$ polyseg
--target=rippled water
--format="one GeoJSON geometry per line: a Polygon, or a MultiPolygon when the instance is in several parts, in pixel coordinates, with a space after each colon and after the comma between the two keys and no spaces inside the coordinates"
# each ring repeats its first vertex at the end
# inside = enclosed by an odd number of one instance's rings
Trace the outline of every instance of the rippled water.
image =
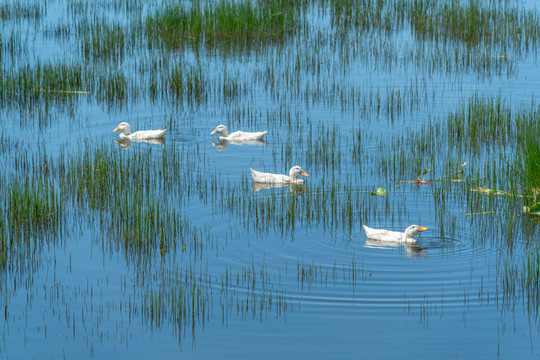
{"type": "MultiPolygon", "coordinates": [[[[539,354],[538,300],[519,286],[520,273],[505,278],[537,250],[538,220],[519,213],[522,204],[507,204],[506,198],[474,193],[472,186],[493,184],[500,149],[466,146],[464,151],[453,146],[445,129],[450,115],[462,111],[474,96],[501,99],[504,105],[516,109],[539,108],[535,96],[540,87],[536,45],[532,50],[491,61],[491,70],[461,69],[449,59],[428,61],[417,53],[432,51],[438,43],[419,41],[406,28],[386,34],[375,31],[356,34],[351,28],[343,39],[331,23],[330,3],[314,1],[301,8],[307,27],[283,43],[241,47],[208,48],[189,45],[171,49],[149,48],[143,36],[134,35],[119,65],[98,57],[85,59],[79,46],[84,36],[74,30],[65,36],[52,36],[61,26],[84,29],[85,19],[95,26],[102,18],[129,26],[163,5],[156,2],[69,2],[49,0],[41,7],[42,17],[34,20],[19,16],[3,17],[1,65],[3,77],[39,63],[80,61],[97,74],[123,71],[129,83],[124,100],[107,101],[97,86],[89,93],[36,97],[36,104],[19,94],[3,94],[0,162],[6,174],[2,183],[38,176],[47,168],[43,154],[49,157],[53,181],[65,207],[60,234],[30,236],[3,251],[24,248],[2,268],[2,301],[4,317],[0,347],[1,358],[149,358],[157,355],[161,358],[395,358],[537,358],[539,354]],[[95,204],[72,183],[70,189],[61,178],[81,158],[95,159],[100,150],[112,164],[132,164],[124,173],[141,171],[140,180],[120,185],[128,190],[124,203],[95,204]],[[130,213],[129,195],[140,189],[153,201],[168,225],[177,217],[190,230],[170,240],[165,231],[143,251],[117,232],[116,212],[125,207],[127,216],[143,221],[144,212],[130,213]],[[182,100],[150,95],[150,78],[170,76],[157,62],[199,68],[206,85],[206,100],[182,100]],[[249,169],[285,174],[296,163],[310,175],[303,186],[259,188],[253,185],[249,169]],[[368,240],[361,225],[400,231],[414,223],[429,227],[412,246],[368,240]],[[120,142],[112,130],[124,120],[135,129],[168,127],[164,142],[120,142]],[[230,130],[267,131],[264,142],[253,144],[225,144],[209,133],[219,124],[226,124],[230,130]],[[505,220],[514,217],[520,232],[505,233],[505,220]],[[422,176],[429,184],[412,183],[424,169],[434,170],[422,176]],[[464,171],[454,177],[446,171],[448,164],[464,171]],[[370,193],[380,186],[389,192],[384,198],[370,193]],[[114,4],[120,9],[120,17],[109,19],[114,4]],[[10,52],[10,35],[19,41],[10,52]]],[[[84,168],[97,179],[107,163],[84,168]]],[[[24,7],[41,3],[11,1],[24,7]]]]}

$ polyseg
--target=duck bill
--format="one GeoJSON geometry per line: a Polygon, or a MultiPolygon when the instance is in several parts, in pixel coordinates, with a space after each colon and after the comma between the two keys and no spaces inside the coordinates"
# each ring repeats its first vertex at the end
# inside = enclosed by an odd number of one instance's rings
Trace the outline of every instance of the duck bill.
{"type": "Polygon", "coordinates": [[[300,173],[300,175],[302,175],[308,177],[309,177],[309,176],[306,172],[302,170],[300,173]]]}
{"type": "Polygon", "coordinates": [[[429,229],[430,228],[419,226],[419,232],[421,232],[429,229]]]}
{"type": "Polygon", "coordinates": [[[112,131],[115,132],[120,130],[118,126],[112,131]]]}
{"type": "Polygon", "coordinates": [[[212,135],[213,135],[217,133],[217,129],[216,129],[209,134],[212,135]]]}

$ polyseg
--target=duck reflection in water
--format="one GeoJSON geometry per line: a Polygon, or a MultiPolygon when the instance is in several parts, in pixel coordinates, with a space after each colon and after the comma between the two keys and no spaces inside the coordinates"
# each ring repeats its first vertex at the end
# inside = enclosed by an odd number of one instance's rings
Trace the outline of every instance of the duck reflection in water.
{"type": "Polygon", "coordinates": [[[424,257],[428,255],[428,253],[424,251],[427,248],[418,246],[413,244],[379,240],[367,238],[364,246],[367,248],[380,249],[395,249],[399,247],[403,246],[404,249],[408,257],[424,257]]]}
{"type": "Polygon", "coordinates": [[[224,151],[227,147],[229,144],[238,145],[250,145],[261,146],[265,146],[267,145],[266,141],[262,140],[220,140],[217,143],[213,141],[211,141],[212,145],[218,149],[220,151],[224,151]]]}
{"type": "Polygon", "coordinates": [[[293,184],[273,183],[259,183],[255,182],[253,183],[252,184],[252,193],[254,193],[258,191],[266,189],[279,188],[288,186],[289,188],[290,193],[294,195],[301,195],[308,189],[305,187],[301,186],[297,184],[293,184]]]}
{"type": "Polygon", "coordinates": [[[130,148],[131,144],[131,142],[141,142],[153,144],[164,145],[166,141],[162,138],[151,139],[141,140],[137,140],[125,138],[121,139],[122,140],[113,139],[119,146],[120,149],[122,149],[126,150],[130,148]]]}

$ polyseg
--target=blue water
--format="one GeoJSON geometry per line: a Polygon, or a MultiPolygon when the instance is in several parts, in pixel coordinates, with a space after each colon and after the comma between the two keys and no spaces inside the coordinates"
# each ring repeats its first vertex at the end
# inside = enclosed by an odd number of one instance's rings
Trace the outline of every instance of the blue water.
{"type": "MultiPolygon", "coordinates": [[[[0,132],[6,144],[19,144],[0,154],[3,170],[12,173],[13,160],[25,153],[32,157],[43,151],[54,159],[104,148],[125,157],[148,153],[158,165],[162,154],[179,153],[207,179],[217,179],[219,194],[178,194],[174,187],[163,192],[159,178],[156,182],[156,196],[179,211],[196,230],[203,248],[182,248],[182,239],[162,257],[156,249],[145,264],[139,264],[108,231],[110,217],[72,204],[69,193],[65,195],[69,216],[62,235],[31,254],[30,268],[4,268],[1,281],[4,316],[0,346],[1,358],[132,358],[278,358],[316,359],[339,358],[539,358],[537,303],[519,288],[506,295],[503,280],[507,263],[519,267],[529,250],[533,252],[538,233],[538,221],[524,216],[521,220],[533,234],[517,234],[509,246],[505,233],[481,231],[486,221],[498,224],[500,214],[467,215],[470,210],[464,197],[470,183],[397,184],[415,179],[419,170],[410,163],[401,178],[381,171],[381,159],[389,159],[405,134],[418,133],[433,123],[444,127],[449,113],[459,111],[473,95],[501,97],[509,107],[537,107],[540,79],[537,51],[509,55],[510,66],[486,74],[470,69],[448,71],[407,60],[421,46],[406,29],[391,38],[369,33],[349,41],[347,51],[333,45],[333,31],[305,38],[300,36],[284,44],[222,54],[218,49],[178,49],[166,55],[169,62],[202,68],[209,87],[207,99],[199,104],[171,101],[159,95],[155,101],[143,90],[129,93],[127,101],[112,105],[98,99],[95,93],[74,95],[66,107],[57,102],[39,117],[39,105],[29,112],[17,103],[5,104],[0,132]],[[283,187],[253,191],[249,168],[284,174],[297,163],[310,175],[302,189],[283,187]],[[414,246],[396,246],[367,240],[361,224],[401,231],[413,222],[430,228],[414,246]],[[169,128],[163,144],[133,142],[121,150],[112,131],[123,120],[136,129],[169,128]],[[209,134],[218,124],[226,124],[230,130],[268,131],[264,144],[216,147],[217,139],[209,134]],[[254,204],[277,204],[276,215],[257,223],[249,209],[241,210],[237,202],[244,197],[254,204]],[[178,316],[165,295],[183,290],[189,312],[178,316]],[[164,298],[161,315],[153,319],[146,305],[149,296],[162,291],[164,298]],[[398,60],[389,63],[372,53],[382,39],[398,60]],[[334,163],[325,164],[312,153],[326,144],[335,150],[334,163]],[[225,97],[220,89],[226,78],[243,88],[238,96],[225,97]],[[346,188],[351,190],[354,213],[351,225],[345,219],[346,188]],[[385,111],[392,93],[404,98],[401,110],[385,111]],[[299,205],[294,227],[287,224],[287,212],[292,204],[299,205]],[[440,205],[435,191],[446,185],[450,190],[445,203],[440,205]],[[386,198],[369,195],[377,187],[387,188],[386,198]],[[192,288],[200,288],[195,309],[191,308],[192,288]],[[322,211],[315,208],[315,200],[322,200],[322,211]],[[229,196],[236,207],[226,207],[229,196]]],[[[73,26],[88,17],[107,18],[112,12],[105,2],[88,4],[90,11],[70,12],[68,2],[50,0],[40,21],[8,19],[1,33],[4,41],[12,31],[28,32],[21,56],[10,57],[3,44],[1,68],[4,73],[35,63],[81,61],[76,32],[64,39],[46,35],[59,24],[73,26]]],[[[421,163],[434,168],[437,178],[449,159],[467,163],[464,179],[490,175],[482,165],[494,154],[469,154],[463,158],[449,150],[421,163]]],[[[144,90],[148,77],[140,70],[152,60],[161,60],[159,50],[127,53],[119,68],[144,90]]],[[[329,16],[313,4],[305,13],[313,30],[328,24],[329,16]]],[[[116,20],[129,25],[138,18],[138,11],[126,11],[116,20]]],[[[143,14],[161,4],[146,1],[141,7],[143,14]]],[[[175,179],[174,185],[194,179],[175,179]]],[[[89,63],[101,72],[108,68],[89,63]]]]}

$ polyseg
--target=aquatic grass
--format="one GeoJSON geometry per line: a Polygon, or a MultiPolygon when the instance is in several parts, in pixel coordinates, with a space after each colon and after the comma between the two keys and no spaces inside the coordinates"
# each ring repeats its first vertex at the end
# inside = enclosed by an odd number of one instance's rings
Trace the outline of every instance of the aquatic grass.
{"type": "Polygon", "coordinates": [[[37,1],[35,2],[17,0],[15,1],[11,1],[0,4],[0,18],[4,21],[9,21],[15,19],[23,19],[38,20],[45,16],[46,12],[46,5],[37,1]]]}
{"type": "Polygon", "coordinates": [[[521,133],[519,137],[521,140],[518,147],[518,152],[517,161],[512,163],[510,166],[514,171],[510,173],[517,178],[524,195],[524,205],[529,207],[537,204],[540,200],[540,130],[540,112],[531,112],[524,122],[525,123],[521,128],[521,133]]]}
{"type": "Polygon", "coordinates": [[[512,76],[515,72],[520,56],[533,52],[537,47],[540,22],[536,12],[520,8],[510,2],[495,4],[491,2],[474,0],[465,2],[445,1],[435,2],[427,0],[415,1],[391,1],[383,2],[375,0],[352,1],[348,0],[322,0],[317,1],[323,9],[328,9],[335,32],[333,36],[336,44],[335,50],[339,53],[357,53],[368,64],[390,71],[396,64],[405,69],[410,67],[412,63],[426,75],[433,76],[435,71],[453,75],[465,71],[474,71],[484,76],[503,75],[512,76]],[[410,34],[417,39],[405,50],[395,42],[395,35],[401,33],[410,34]]]}
{"type": "Polygon", "coordinates": [[[65,108],[70,109],[73,104],[83,99],[90,100],[94,97],[99,101],[110,106],[122,106],[130,98],[135,100],[141,91],[134,81],[121,70],[113,67],[108,68],[88,66],[79,62],[64,62],[44,63],[38,62],[34,65],[27,65],[14,69],[0,69],[0,104],[6,108],[17,107],[21,110],[25,110],[32,113],[41,107],[47,111],[55,104],[60,110],[65,108]]]}
{"type": "Polygon", "coordinates": [[[537,248],[529,252],[523,265],[521,278],[520,281],[523,290],[527,295],[527,307],[530,312],[538,316],[538,304],[540,304],[540,250],[537,248]]]}
{"type": "Polygon", "coordinates": [[[473,95],[469,100],[468,104],[459,111],[449,115],[447,123],[448,129],[448,138],[451,147],[460,147],[467,146],[477,150],[481,145],[502,147],[507,145],[515,137],[516,129],[515,119],[509,106],[506,105],[500,95],[495,98],[491,97],[486,98],[480,95],[473,95]]]}
{"type": "Polygon", "coordinates": [[[108,14],[118,17],[119,13],[123,15],[128,15],[132,13],[138,16],[142,11],[144,4],[143,0],[114,0],[110,1],[98,0],[91,3],[83,0],[71,0],[66,5],[68,14],[76,18],[81,16],[86,18],[90,15],[94,15],[103,16],[102,12],[108,14]]]}
{"type": "Polygon", "coordinates": [[[111,70],[104,73],[99,74],[97,78],[96,96],[98,100],[111,106],[113,105],[117,105],[121,106],[127,99],[129,94],[131,94],[133,99],[138,94],[134,91],[130,92],[129,80],[123,71],[119,70],[111,70]]]}
{"type": "Polygon", "coordinates": [[[420,0],[412,2],[408,11],[411,24],[417,37],[424,39],[428,38],[437,41],[456,41],[464,43],[469,47],[484,46],[496,46],[505,52],[509,48],[519,52],[522,46],[527,50],[536,48],[535,44],[540,28],[540,23],[531,11],[520,11],[510,6],[505,2],[497,5],[492,3],[488,6],[477,0],[472,0],[466,3],[452,2],[434,3],[420,0]]]}
{"type": "Polygon", "coordinates": [[[169,46],[179,45],[188,42],[192,43],[203,42],[208,45],[216,45],[220,42],[230,42],[243,44],[257,40],[277,40],[282,41],[295,31],[298,26],[298,15],[292,7],[283,5],[281,1],[268,1],[260,2],[242,1],[238,2],[226,0],[222,0],[214,4],[208,3],[200,3],[194,4],[189,8],[180,4],[172,3],[166,5],[161,9],[156,10],[154,14],[148,15],[144,21],[145,29],[150,46],[158,40],[169,46]]]}
{"type": "Polygon", "coordinates": [[[22,183],[14,181],[10,184],[10,195],[7,201],[7,206],[5,210],[10,228],[10,234],[15,235],[14,238],[21,238],[25,233],[31,236],[35,233],[43,233],[50,232],[53,234],[59,230],[59,222],[61,218],[62,206],[60,199],[54,188],[50,185],[46,183],[36,182],[31,182],[28,178],[22,183]]]}
{"type": "Polygon", "coordinates": [[[287,294],[286,290],[279,287],[271,280],[268,268],[264,263],[256,265],[252,260],[251,264],[234,269],[228,265],[217,271],[209,272],[207,268],[199,268],[189,265],[184,266],[179,269],[162,268],[157,270],[146,282],[145,286],[140,290],[139,299],[134,305],[136,310],[142,314],[143,320],[151,329],[160,329],[169,326],[177,337],[180,344],[189,332],[194,342],[199,328],[203,328],[215,317],[216,313],[220,315],[222,325],[227,325],[231,317],[237,317],[244,321],[249,320],[264,320],[270,315],[276,318],[281,317],[286,317],[287,312],[293,307],[292,298],[287,294]]]}
{"type": "MultiPolygon", "coordinates": [[[[275,286],[282,269],[255,265],[234,269],[216,267],[214,256],[207,256],[211,246],[215,246],[217,262],[228,259],[217,252],[229,251],[229,247],[213,245],[218,238],[233,239],[254,233],[260,239],[293,240],[305,232],[319,229],[343,242],[342,234],[357,241],[358,225],[366,221],[390,224],[412,216],[404,202],[414,203],[418,196],[429,205],[429,217],[440,229],[441,238],[455,233],[456,222],[470,234],[473,249],[484,249],[486,238],[512,252],[521,239],[534,239],[534,229],[525,236],[515,231],[531,220],[515,214],[516,206],[507,198],[468,190],[480,184],[510,192],[502,158],[516,150],[516,117],[520,113],[507,105],[505,97],[469,99],[442,123],[414,126],[402,136],[385,133],[379,136],[364,129],[364,121],[386,121],[391,128],[423,102],[430,113],[429,86],[415,84],[371,89],[349,77],[359,53],[368,51],[366,63],[389,58],[373,68],[394,71],[393,64],[405,60],[396,60],[395,44],[376,38],[370,49],[340,49],[340,45],[327,45],[335,37],[324,34],[308,42],[307,50],[288,49],[292,55],[281,55],[281,48],[263,70],[257,57],[253,80],[242,80],[243,72],[223,72],[216,76],[208,75],[205,50],[187,55],[195,58],[196,65],[189,65],[155,48],[139,57],[128,50],[123,56],[135,55],[119,69],[109,55],[97,60],[91,51],[83,66],[89,66],[91,96],[82,97],[101,104],[127,103],[137,108],[150,96],[152,107],[168,113],[168,105],[214,103],[210,115],[223,113],[233,124],[276,125],[276,133],[284,131],[289,138],[275,139],[272,157],[276,169],[300,160],[312,176],[303,188],[288,187],[251,193],[251,180],[245,175],[237,182],[222,176],[227,170],[208,168],[204,153],[206,147],[197,141],[182,143],[184,131],[194,134],[205,129],[192,109],[171,115],[169,122],[182,127],[166,147],[135,145],[128,151],[120,151],[114,143],[98,144],[90,140],[87,146],[46,167],[65,204],[69,202],[78,229],[91,229],[92,236],[115,254],[124,252],[127,264],[137,273],[126,281],[134,292],[106,309],[129,312],[129,319],[140,316],[151,331],[176,327],[179,334],[194,333],[215,315],[221,315],[224,325],[232,315],[244,320],[264,316],[270,311],[280,317],[293,301],[287,294],[288,286],[275,286]],[[338,114],[332,122],[314,117],[320,108],[328,111],[339,108],[355,122],[350,132],[338,114]],[[198,216],[201,210],[237,225],[216,235],[207,218],[198,216]],[[386,185],[417,179],[424,166],[434,170],[424,178],[442,179],[422,188],[413,182],[399,188],[386,185]],[[368,195],[373,188],[384,185],[389,191],[385,199],[368,195]],[[498,209],[496,216],[463,216],[465,212],[498,209]],[[257,100],[262,83],[268,88],[262,98],[275,104],[267,106],[257,100]],[[455,164],[470,163],[455,183],[455,164]],[[160,270],[175,272],[180,265],[185,268],[162,280],[160,270]],[[336,59],[345,63],[336,73],[336,59]],[[243,99],[243,95],[252,93],[251,98],[243,99]]],[[[507,60],[489,58],[490,51],[469,52],[461,39],[455,47],[449,40],[446,52],[432,60],[432,69],[459,72],[507,60]],[[484,56],[472,65],[478,53],[484,56]]],[[[361,274],[353,253],[351,265],[324,266],[315,261],[297,262],[298,289],[310,289],[331,274],[336,285],[336,267],[343,267],[343,283],[348,273],[351,286],[361,274]]],[[[385,2],[373,2],[374,10],[381,8],[379,34],[393,32],[402,20],[392,23],[392,11],[384,10],[385,2]]],[[[16,168],[17,174],[41,172],[41,166],[30,161],[16,168]]],[[[428,318],[430,303],[421,307],[422,322],[428,318]]],[[[249,35],[220,40],[227,46],[249,35]]],[[[207,41],[203,32],[200,40],[184,39],[187,44],[207,41]]],[[[93,5],[81,2],[80,15],[93,5]]],[[[357,34],[350,30],[342,37],[354,38],[357,34]]],[[[55,91],[54,100],[66,96],[55,91]]],[[[6,224],[0,220],[0,237],[6,224]]],[[[429,66],[426,59],[417,69],[429,66]]],[[[165,41],[158,35],[150,41],[165,41]]],[[[99,46],[114,46],[106,41],[99,46]]],[[[431,47],[426,54],[438,52],[431,47]]],[[[92,326],[90,340],[96,335],[92,326]]],[[[57,302],[67,301],[59,295],[57,302]]]]}
{"type": "Polygon", "coordinates": [[[83,214],[91,219],[98,219],[103,231],[118,249],[123,249],[127,260],[143,268],[151,264],[150,260],[157,256],[170,257],[178,250],[190,255],[194,259],[201,256],[212,236],[210,230],[203,227],[194,226],[188,215],[178,208],[178,204],[187,203],[197,196],[203,202],[209,201],[214,177],[210,177],[198,167],[203,165],[194,159],[192,154],[184,151],[177,152],[174,145],[160,156],[153,156],[152,149],[127,153],[119,152],[117,148],[103,145],[95,149],[84,149],[79,154],[71,155],[55,166],[61,167],[59,182],[63,193],[70,194],[73,203],[83,214]]]}
{"type": "Polygon", "coordinates": [[[374,0],[363,0],[359,1],[347,0],[323,0],[322,3],[329,3],[332,19],[332,25],[341,27],[342,29],[353,28],[360,30],[361,33],[372,31],[384,31],[389,33],[394,30],[403,25],[405,14],[403,7],[399,2],[385,2],[374,0]]]}
{"type": "Polygon", "coordinates": [[[341,138],[339,135],[338,127],[335,125],[330,128],[318,127],[314,129],[310,127],[307,137],[306,145],[307,149],[304,162],[306,167],[311,169],[327,171],[340,167],[344,156],[341,151],[341,147],[337,145],[341,142],[341,138]]]}
{"type": "Polygon", "coordinates": [[[0,208],[3,215],[0,218],[0,267],[20,265],[18,271],[22,271],[27,266],[33,266],[34,255],[39,252],[45,243],[58,240],[64,232],[62,225],[65,219],[64,205],[58,190],[50,181],[43,177],[32,178],[28,177],[17,178],[13,177],[8,177],[0,180],[0,188],[2,192],[0,203],[0,208]]]}
{"type": "Polygon", "coordinates": [[[472,0],[464,2],[446,1],[435,2],[428,0],[394,1],[383,2],[375,0],[352,1],[348,0],[320,0],[323,4],[328,3],[331,11],[333,25],[343,29],[355,28],[362,34],[372,31],[382,34],[390,34],[409,26],[418,40],[438,43],[452,42],[456,44],[463,44],[470,49],[480,46],[499,48],[503,52],[497,55],[505,55],[505,51],[512,50],[517,52],[535,50],[540,28],[540,22],[534,12],[529,10],[521,10],[507,2],[496,3],[477,0],[472,0]]]}
{"type": "Polygon", "coordinates": [[[126,31],[123,25],[116,23],[111,24],[102,20],[101,22],[97,21],[89,24],[79,24],[78,33],[82,35],[81,52],[86,59],[95,59],[115,63],[121,63],[125,55],[125,51],[127,39],[126,31]]]}
{"type": "Polygon", "coordinates": [[[36,112],[36,108],[50,109],[52,103],[57,104],[60,109],[71,106],[73,102],[78,101],[80,95],[85,95],[94,90],[93,84],[94,74],[92,70],[85,67],[79,63],[67,63],[63,62],[53,63],[44,63],[38,62],[33,66],[27,65],[12,69],[0,69],[0,104],[5,108],[16,108],[21,111],[36,112]]]}

